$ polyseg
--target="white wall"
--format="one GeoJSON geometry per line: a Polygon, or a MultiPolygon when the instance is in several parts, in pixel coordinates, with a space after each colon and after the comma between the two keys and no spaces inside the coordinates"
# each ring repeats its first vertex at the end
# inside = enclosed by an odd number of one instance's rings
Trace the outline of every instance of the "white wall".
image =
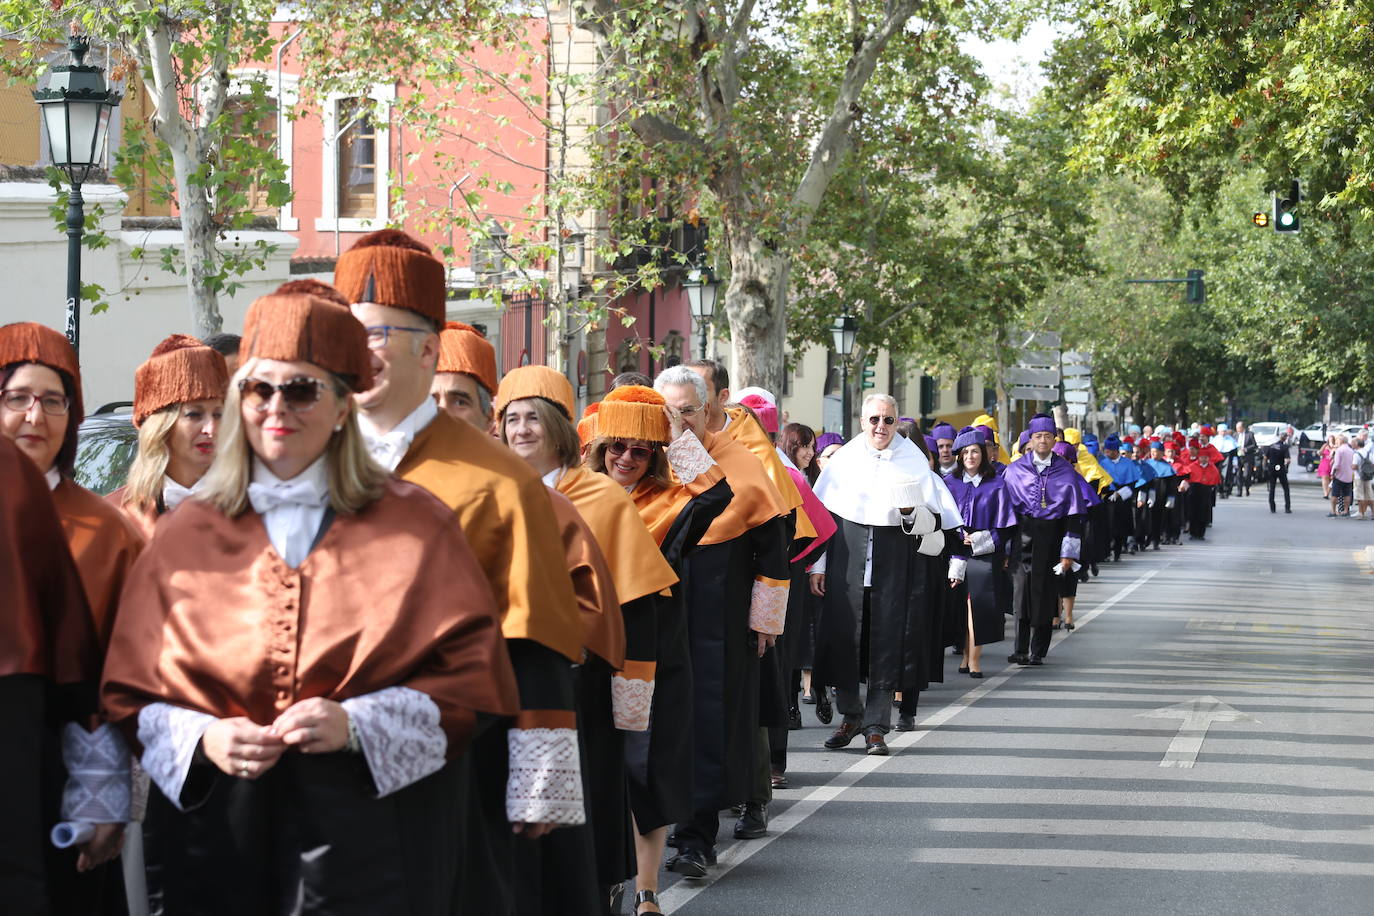
{"type": "MultiPolygon", "coordinates": [[[[89,314],[90,303],[84,303],[80,331],[80,354],[85,402],[89,412],[108,402],[133,400],[133,372],[160,340],[173,333],[194,333],[183,278],[160,269],[160,250],[181,244],[180,230],[121,230],[124,197],[114,185],[84,186],[88,214],[97,202],[107,209],[102,227],[111,237],[111,244],[99,250],[82,249],[82,280],[103,285],[110,308],[97,316],[89,314]],[[145,248],[142,261],[130,257],[133,248],[145,248]]],[[[64,332],[66,321],[67,238],[48,214],[55,195],[45,183],[0,182],[0,276],[5,280],[5,294],[0,301],[0,324],[34,320],[64,332]]],[[[219,296],[225,332],[239,333],[250,302],[289,279],[290,259],[298,243],[292,235],[275,231],[247,231],[234,234],[221,243],[229,251],[236,241],[248,247],[260,238],[278,247],[265,269],[238,278],[245,286],[233,296],[219,296]]]]}

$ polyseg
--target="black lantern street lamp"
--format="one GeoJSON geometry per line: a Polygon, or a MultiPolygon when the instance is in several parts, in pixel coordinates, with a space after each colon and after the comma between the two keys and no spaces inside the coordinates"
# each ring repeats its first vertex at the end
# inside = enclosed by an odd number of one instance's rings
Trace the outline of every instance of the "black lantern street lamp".
{"type": "Polygon", "coordinates": [[[717,291],[717,283],[710,268],[694,268],[689,271],[683,284],[687,292],[693,320],[697,327],[699,336],[698,359],[706,359],[707,332],[714,313],[717,291]]]}
{"type": "Polygon", "coordinates": [[[851,434],[852,409],[849,382],[850,359],[855,345],[859,325],[855,316],[846,312],[835,320],[831,327],[834,349],[841,359],[842,373],[842,396],[841,401],[842,417],[841,434],[848,440],[851,434]]]}
{"type": "Polygon", "coordinates": [[[79,349],[79,309],[81,297],[81,243],[84,226],[84,202],[80,188],[97,164],[111,112],[120,103],[121,93],[107,89],[101,68],[83,64],[89,49],[89,40],[73,31],[68,43],[74,64],[54,66],[48,88],[32,92],[42,114],[53,164],[67,173],[72,185],[67,208],[66,225],[68,238],[67,335],[74,349],[79,349]]]}

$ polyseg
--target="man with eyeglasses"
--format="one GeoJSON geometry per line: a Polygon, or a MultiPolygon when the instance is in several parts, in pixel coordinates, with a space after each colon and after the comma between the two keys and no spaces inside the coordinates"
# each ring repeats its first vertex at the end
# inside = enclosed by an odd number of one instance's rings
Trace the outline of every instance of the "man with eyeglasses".
{"type": "MultiPolygon", "coordinates": [[[[668,861],[668,869],[688,877],[703,877],[714,862],[720,809],[751,798],[755,765],[767,766],[767,751],[759,762],[759,660],[783,631],[790,578],[787,547],[790,542],[789,510],[755,454],[727,433],[709,431],[713,410],[710,388],[701,374],[686,366],[675,366],[658,375],[655,386],[724,472],[734,497],[685,560],[681,578],[685,587],[693,681],[694,791],[692,820],[678,824],[670,842],[680,851],[668,861]]],[[[766,827],[766,811],[757,808],[736,835],[760,836],[766,827]]]]}
{"type": "Polygon", "coordinates": [[[516,838],[537,839],[558,826],[585,824],[571,667],[582,660],[582,634],[575,597],[547,490],[539,476],[483,431],[439,411],[430,393],[440,353],[439,332],[445,320],[446,270],[424,244],[397,230],[382,230],[363,237],[338,260],[334,281],[367,331],[375,378],[372,388],[356,396],[361,425],[374,458],[401,477],[430,491],[452,509],[486,574],[503,617],[503,632],[520,688],[521,712],[513,724],[487,728],[473,743],[472,815],[463,851],[465,879],[457,892],[464,912],[507,912],[514,905],[516,838]]]}
{"type": "Polygon", "coordinates": [[[959,508],[920,448],[896,433],[897,403],[890,395],[874,393],[864,399],[861,410],[863,433],[842,447],[825,467],[813,488],[839,527],[809,575],[811,592],[823,599],[813,662],[813,681],[836,686],[837,707],[845,718],[824,745],[831,750],[847,746],[862,733],[868,755],[888,755],[885,735],[890,731],[894,693],[900,690],[906,707],[914,709],[915,697],[933,681],[943,681],[943,640],[938,637],[949,582],[963,579],[963,559],[953,558],[938,572],[930,560],[946,550],[945,533],[964,525],[959,508]],[[860,696],[860,680],[867,680],[866,696],[860,696]]]}
{"type": "Polygon", "coordinates": [[[1060,600],[1059,577],[1079,571],[1084,518],[1088,507],[1074,465],[1053,452],[1058,434],[1054,419],[1039,413],[1030,419],[1027,449],[1007,467],[1002,478],[1017,519],[1017,537],[1013,549],[1013,605],[1016,628],[1015,649],[1008,662],[1023,665],[1041,665],[1050,647],[1052,619],[1058,615],[1060,600]]]}

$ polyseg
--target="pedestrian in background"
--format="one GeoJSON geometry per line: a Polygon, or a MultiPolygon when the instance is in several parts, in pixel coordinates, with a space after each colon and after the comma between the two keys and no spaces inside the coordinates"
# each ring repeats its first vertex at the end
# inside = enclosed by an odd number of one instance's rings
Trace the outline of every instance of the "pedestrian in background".
{"type": "Polygon", "coordinates": [[[1374,441],[1371,441],[1367,430],[1361,430],[1356,437],[1354,448],[1355,453],[1354,496],[1361,520],[1365,518],[1366,509],[1370,512],[1370,518],[1374,520],[1374,441]]]}
{"type": "Polygon", "coordinates": [[[1263,450],[1263,457],[1268,475],[1268,494],[1271,513],[1276,513],[1275,490],[1276,486],[1282,486],[1284,495],[1285,513],[1291,513],[1291,501],[1287,474],[1291,458],[1289,443],[1289,434],[1286,430],[1280,433],[1278,440],[1263,450]]]}
{"type": "Polygon", "coordinates": [[[1331,456],[1335,449],[1335,437],[1334,434],[1327,436],[1320,449],[1318,465],[1316,471],[1316,475],[1321,482],[1324,499],[1329,499],[1331,495],[1331,456]]]}
{"type": "Polygon", "coordinates": [[[1351,500],[1353,496],[1353,482],[1355,474],[1355,451],[1349,447],[1347,434],[1338,433],[1332,436],[1334,448],[1330,458],[1330,494],[1332,510],[1328,517],[1346,518],[1350,517],[1351,500]]]}

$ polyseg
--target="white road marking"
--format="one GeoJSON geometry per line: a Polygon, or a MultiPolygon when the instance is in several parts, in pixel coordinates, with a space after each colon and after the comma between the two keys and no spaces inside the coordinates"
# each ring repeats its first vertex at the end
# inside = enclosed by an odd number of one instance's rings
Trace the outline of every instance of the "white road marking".
{"type": "Polygon", "coordinates": [[[1193,768],[1211,724],[1216,721],[1257,721],[1250,716],[1237,710],[1213,696],[1203,696],[1158,709],[1137,714],[1137,717],[1173,719],[1183,719],[1177,733],[1171,742],[1160,763],[1160,767],[1193,768]]]}
{"type": "Polygon", "coordinates": [[[936,848],[916,849],[911,862],[927,863],[1061,869],[1082,868],[1145,870],[1163,870],[1173,872],[1232,872],[1302,875],[1341,875],[1368,876],[1368,862],[1346,862],[1279,854],[1234,853],[1211,851],[1204,855],[1193,853],[1159,853],[1072,849],[960,848],[936,848]]]}
{"type": "MultiPolygon", "coordinates": [[[[825,785],[813,790],[769,823],[769,833],[759,839],[734,844],[719,855],[717,865],[708,872],[707,878],[697,881],[681,881],[658,894],[661,911],[671,914],[723,878],[737,866],[758,853],[811,816],[827,802],[832,801],[866,775],[880,768],[894,756],[873,757],[865,756],[837,774],[825,785]]],[[[934,730],[950,721],[960,712],[1003,685],[1023,669],[1012,665],[920,722],[917,731],[898,734],[887,742],[894,755],[922,740],[934,730]]],[[[1167,561],[1148,571],[1089,611],[1075,615],[1075,626],[1080,629],[1127,597],[1173,562],[1167,561]]],[[[1052,647],[1070,635],[1066,630],[1054,633],[1052,647]]]]}

